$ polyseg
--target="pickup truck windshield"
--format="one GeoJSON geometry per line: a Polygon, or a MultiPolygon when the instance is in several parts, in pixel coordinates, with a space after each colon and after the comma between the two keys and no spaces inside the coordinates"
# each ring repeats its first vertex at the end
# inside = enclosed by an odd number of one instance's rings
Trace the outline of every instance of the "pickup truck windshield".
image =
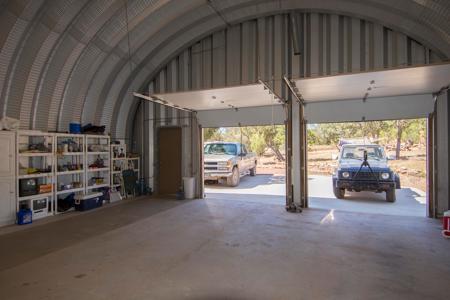
{"type": "Polygon", "coordinates": [[[341,158],[344,159],[355,159],[362,160],[364,157],[364,150],[366,150],[367,151],[368,159],[377,160],[384,159],[384,152],[381,147],[375,146],[345,146],[343,149],[341,158]]]}
{"type": "Polygon", "coordinates": [[[223,154],[232,155],[237,155],[237,148],[235,144],[234,144],[233,144],[213,143],[215,144],[209,144],[205,145],[204,150],[204,154],[215,154],[219,155],[223,154]]]}

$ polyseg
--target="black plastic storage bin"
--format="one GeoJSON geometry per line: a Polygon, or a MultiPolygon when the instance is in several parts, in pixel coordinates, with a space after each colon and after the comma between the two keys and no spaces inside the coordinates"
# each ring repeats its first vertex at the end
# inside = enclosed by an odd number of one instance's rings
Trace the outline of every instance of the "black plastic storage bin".
{"type": "Polygon", "coordinates": [[[84,211],[94,209],[103,205],[104,196],[103,193],[99,192],[97,193],[92,193],[84,195],[79,195],[75,196],[75,209],[78,211],[84,211]]]}

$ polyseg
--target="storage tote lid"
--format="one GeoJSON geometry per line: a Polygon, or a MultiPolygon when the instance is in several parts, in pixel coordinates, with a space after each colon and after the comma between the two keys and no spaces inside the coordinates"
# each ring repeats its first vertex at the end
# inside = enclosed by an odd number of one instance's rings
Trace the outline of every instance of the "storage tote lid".
{"type": "Polygon", "coordinates": [[[94,192],[96,193],[89,193],[82,195],[83,194],[77,195],[75,195],[75,200],[84,200],[103,196],[103,193],[99,192],[94,192]]]}

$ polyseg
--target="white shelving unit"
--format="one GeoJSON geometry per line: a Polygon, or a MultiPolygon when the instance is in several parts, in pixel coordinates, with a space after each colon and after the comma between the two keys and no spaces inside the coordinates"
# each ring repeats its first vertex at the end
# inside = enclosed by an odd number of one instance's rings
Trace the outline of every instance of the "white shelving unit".
{"type": "Polygon", "coordinates": [[[16,135],[16,185],[17,195],[16,208],[17,212],[21,207],[26,207],[32,210],[33,214],[33,219],[37,219],[53,215],[55,211],[56,203],[54,196],[55,186],[55,162],[54,155],[55,139],[54,134],[36,131],[18,131],[16,135]]]}
{"type": "Polygon", "coordinates": [[[110,137],[105,135],[85,135],[85,181],[86,185],[85,192],[88,193],[96,191],[98,189],[110,186],[111,174],[110,176],[111,171],[110,166],[111,162],[110,151],[110,137]]]}
{"type": "MultiPolygon", "coordinates": [[[[19,131],[10,134],[13,146],[9,146],[5,141],[4,146],[12,152],[11,157],[16,159],[11,161],[11,184],[13,192],[9,192],[13,206],[8,213],[9,220],[13,217],[12,211],[18,211],[22,206],[32,210],[34,220],[49,216],[57,213],[58,199],[64,198],[71,193],[82,194],[94,192],[105,187],[110,187],[111,181],[111,163],[110,140],[109,136],[103,135],[92,135],[57,133],[51,133],[36,131],[19,131]]],[[[4,207],[8,206],[5,199],[4,207]]],[[[4,221],[2,215],[0,220],[4,221]]]]}
{"type": "MultiPolygon", "coordinates": [[[[84,174],[85,170],[85,136],[80,134],[59,134],[55,134],[55,139],[56,145],[54,154],[56,163],[55,175],[56,185],[55,191],[56,207],[57,205],[58,198],[64,198],[73,193],[84,193],[85,189],[85,178],[84,174]]],[[[57,208],[54,213],[58,213],[57,208]]]]}

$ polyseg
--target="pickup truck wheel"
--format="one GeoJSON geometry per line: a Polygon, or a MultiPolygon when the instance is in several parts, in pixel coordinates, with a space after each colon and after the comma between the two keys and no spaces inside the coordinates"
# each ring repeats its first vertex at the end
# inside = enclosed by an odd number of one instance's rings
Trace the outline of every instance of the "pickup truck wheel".
{"type": "Polygon", "coordinates": [[[386,192],[386,201],[389,202],[395,202],[396,200],[395,188],[393,188],[387,191],[386,192]]]}
{"type": "Polygon", "coordinates": [[[345,196],[345,189],[341,189],[336,187],[333,187],[333,192],[336,198],[339,199],[343,199],[345,196]]]}
{"type": "Polygon", "coordinates": [[[234,167],[232,171],[232,176],[228,177],[227,180],[227,185],[233,187],[235,187],[239,185],[240,180],[240,176],[238,167],[234,167]]]}
{"type": "Polygon", "coordinates": [[[248,171],[250,171],[250,176],[255,176],[256,174],[256,164],[255,167],[254,167],[248,171]]]}

